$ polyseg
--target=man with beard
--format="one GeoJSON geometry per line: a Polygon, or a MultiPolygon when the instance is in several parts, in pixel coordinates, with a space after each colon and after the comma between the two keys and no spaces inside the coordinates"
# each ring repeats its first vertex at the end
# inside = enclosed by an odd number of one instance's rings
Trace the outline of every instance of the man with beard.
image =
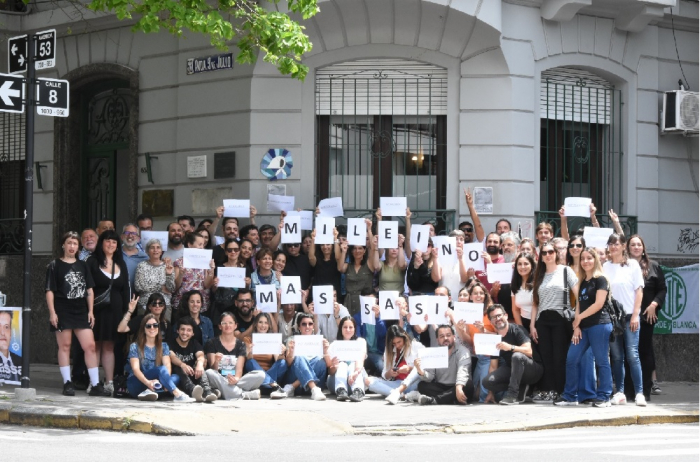
{"type": "MultiPolygon", "coordinates": [[[[501,247],[503,262],[508,263],[514,262],[518,252],[519,245],[521,240],[516,232],[508,231],[501,234],[501,247]]],[[[490,290],[491,297],[494,303],[501,304],[504,308],[510,319],[514,319],[512,313],[511,285],[494,282],[490,290]]]]}
{"type": "Polygon", "coordinates": [[[168,248],[165,250],[162,259],[170,258],[173,262],[182,257],[184,248],[183,239],[184,234],[181,225],[177,222],[172,222],[167,226],[168,236],[168,248]]]}
{"type": "Polygon", "coordinates": [[[144,214],[140,214],[137,218],[137,224],[140,231],[152,231],[153,221],[152,217],[150,215],[144,214]]]}
{"type": "Polygon", "coordinates": [[[136,268],[139,263],[148,259],[148,257],[146,253],[138,247],[140,240],[139,228],[130,222],[123,227],[123,232],[121,236],[123,257],[127,267],[130,286],[133,294],[134,290],[134,283],[136,268]]]}
{"type": "Polygon", "coordinates": [[[440,325],[436,330],[438,345],[448,347],[448,367],[437,369],[422,369],[420,357],[414,360],[415,371],[421,378],[417,389],[420,394],[418,401],[420,405],[445,404],[467,404],[468,400],[473,394],[473,386],[470,375],[471,367],[471,360],[469,350],[463,346],[456,343],[454,333],[450,325],[440,325]]]}
{"type": "Polygon", "coordinates": [[[499,356],[492,356],[488,374],[482,381],[484,387],[489,390],[485,403],[496,402],[496,393],[506,392],[500,403],[506,405],[518,404],[524,401],[530,385],[537,383],[543,374],[544,369],[536,352],[534,354],[528,334],[522,326],[509,323],[507,315],[502,306],[496,304],[487,308],[487,315],[492,324],[496,329],[502,340],[497,346],[500,351],[499,356]]]}
{"type": "MultiPolygon", "coordinates": [[[[239,228],[238,219],[234,217],[225,217],[223,223],[224,239],[230,239],[239,240],[239,228]]],[[[222,265],[227,259],[225,248],[225,242],[220,245],[217,245],[213,247],[212,257],[218,266],[222,265]]]]}
{"type": "Polygon", "coordinates": [[[109,230],[115,230],[115,226],[114,221],[113,221],[109,219],[104,219],[100,221],[99,220],[96,230],[97,236],[99,237],[104,231],[109,230]]]}
{"type": "Polygon", "coordinates": [[[183,231],[183,235],[187,233],[195,231],[195,221],[193,217],[187,215],[177,216],[177,222],[181,226],[183,231]]]}
{"type": "Polygon", "coordinates": [[[282,275],[289,276],[299,276],[301,281],[301,289],[306,291],[309,287],[313,273],[313,268],[311,266],[307,255],[301,253],[301,244],[297,243],[292,243],[290,244],[284,244],[283,248],[287,257],[287,261],[282,275]]]}
{"type": "Polygon", "coordinates": [[[81,235],[81,241],[82,249],[78,256],[78,260],[85,261],[94,251],[98,241],[98,236],[94,230],[86,227],[83,231],[81,235]]]}
{"type": "Polygon", "coordinates": [[[487,273],[489,264],[496,263],[504,263],[504,258],[499,253],[501,245],[501,238],[497,233],[493,232],[487,235],[485,244],[486,252],[484,255],[484,260],[486,267],[486,271],[476,271],[475,275],[487,288],[490,292],[492,285],[488,280],[487,273]]]}
{"type": "Polygon", "coordinates": [[[9,350],[11,342],[13,311],[0,311],[0,384],[6,382],[19,385],[21,378],[22,361],[20,357],[9,350]]]}
{"type": "Polygon", "coordinates": [[[511,224],[508,219],[502,218],[500,219],[499,219],[496,225],[496,233],[500,235],[502,235],[507,232],[511,232],[512,228],[511,224]]]}
{"type": "Polygon", "coordinates": [[[254,324],[253,326],[253,321],[258,312],[258,311],[255,307],[254,293],[248,289],[239,289],[234,302],[236,306],[236,312],[234,313],[237,326],[234,334],[239,340],[243,341],[244,337],[252,335],[254,324]]]}

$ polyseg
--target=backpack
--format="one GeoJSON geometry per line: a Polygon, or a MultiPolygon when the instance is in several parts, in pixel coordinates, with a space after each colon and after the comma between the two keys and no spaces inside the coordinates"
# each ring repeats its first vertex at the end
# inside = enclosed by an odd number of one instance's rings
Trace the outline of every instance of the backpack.
{"type": "Polygon", "coordinates": [[[606,302],[604,308],[610,317],[612,324],[612,332],[610,336],[610,342],[614,341],[616,337],[623,334],[625,329],[626,313],[622,304],[610,295],[609,299],[606,302]]]}

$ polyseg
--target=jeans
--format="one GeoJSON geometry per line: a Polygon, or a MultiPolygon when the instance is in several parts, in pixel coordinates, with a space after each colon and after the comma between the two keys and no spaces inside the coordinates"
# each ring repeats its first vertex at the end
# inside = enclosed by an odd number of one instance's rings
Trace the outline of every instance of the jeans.
{"type": "Polygon", "coordinates": [[[199,379],[189,375],[185,374],[180,367],[173,367],[173,371],[179,380],[180,387],[187,395],[191,396],[193,391],[194,387],[198,385],[202,387],[203,389],[204,396],[208,395],[211,391],[211,389],[206,373],[203,373],[199,379]]]}
{"type": "Polygon", "coordinates": [[[227,378],[221,375],[219,372],[209,368],[206,373],[212,388],[218,389],[221,393],[221,398],[228,400],[237,399],[242,397],[243,392],[252,391],[259,388],[265,379],[265,375],[263,371],[254,371],[244,374],[237,383],[236,385],[230,385],[227,378]]]}
{"type": "Polygon", "coordinates": [[[655,358],[653,344],[653,337],[654,325],[640,320],[639,343],[639,354],[642,373],[643,392],[646,397],[649,397],[651,393],[652,381],[652,372],[656,369],[655,362],[655,358]]]}
{"type": "MultiPolygon", "coordinates": [[[[467,404],[465,403],[460,403],[456,398],[456,384],[444,384],[437,382],[432,382],[420,381],[417,388],[419,393],[434,398],[437,404],[467,404]]],[[[471,397],[473,394],[473,383],[471,377],[463,387],[463,392],[467,398],[467,402],[472,402],[471,397]]]]}
{"type": "Polygon", "coordinates": [[[566,383],[563,398],[568,401],[581,401],[579,394],[580,372],[585,371],[588,375],[585,380],[595,382],[594,367],[582,369],[583,362],[587,362],[586,355],[589,351],[594,356],[596,365],[599,373],[598,378],[599,382],[596,392],[595,399],[607,401],[612,393],[612,374],[608,358],[609,348],[609,338],[612,331],[612,324],[600,324],[581,330],[582,336],[578,344],[571,344],[569,348],[566,363],[566,383]]]}
{"type": "Polygon", "coordinates": [[[475,384],[479,384],[478,388],[479,394],[478,401],[483,403],[487,396],[488,390],[483,386],[482,381],[488,374],[491,359],[490,356],[484,355],[477,355],[477,359],[476,366],[473,373],[473,379],[475,384]]]}
{"type": "MultiPolygon", "coordinates": [[[[165,390],[172,392],[176,388],[179,378],[175,375],[171,375],[165,366],[162,365],[142,372],[148,380],[158,379],[165,390]]],[[[136,397],[148,388],[134,375],[132,373],[127,380],[127,390],[132,397],[136,397]]]]}
{"type": "Polygon", "coordinates": [[[327,371],[327,367],[323,357],[310,357],[296,356],[287,374],[287,383],[291,384],[299,379],[301,385],[304,390],[309,390],[308,385],[313,381],[319,388],[325,380],[327,371]]]}
{"type": "MultiPolygon", "coordinates": [[[[400,387],[403,382],[400,380],[389,381],[382,378],[378,378],[372,377],[370,380],[369,389],[371,392],[379,394],[383,396],[387,396],[394,390],[400,387]]],[[[418,376],[413,380],[403,393],[406,394],[417,389],[418,381],[418,376]]]]}
{"type": "Polygon", "coordinates": [[[334,375],[329,374],[326,382],[328,389],[332,392],[337,394],[336,391],[341,388],[346,391],[359,389],[364,392],[366,389],[364,381],[367,377],[366,373],[363,369],[351,386],[348,382],[349,368],[347,362],[340,362],[334,375]]]}
{"type": "Polygon", "coordinates": [[[276,361],[266,372],[255,359],[250,359],[245,361],[244,371],[247,373],[253,371],[260,371],[264,372],[265,376],[261,386],[267,388],[271,387],[272,382],[279,384],[278,380],[283,377],[287,370],[287,364],[285,360],[281,359],[276,361]]]}
{"type": "Polygon", "coordinates": [[[535,324],[538,335],[538,341],[539,351],[542,358],[544,369],[544,375],[542,376],[541,387],[541,391],[556,391],[558,394],[563,392],[566,380],[566,361],[568,348],[571,340],[571,324],[562,317],[558,312],[551,310],[546,310],[541,313],[535,324]]]}
{"type": "MultiPolygon", "coordinates": [[[[579,401],[582,401],[590,399],[596,399],[597,395],[596,384],[597,386],[596,365],[592,349],[588,348],[581,359],[578,374],[579,378],[578,385],[578,397],[579,401]]],[[[569,375],[567,371],[567,383],[569,375]]]]}
{"type": "Polygon", "coordinates": [[[538,382],[542,376],[544,371],[543,366],[524,354],[516,352],[512,355],[510,367],[504,364],[500,366],[494,371],[482,379],[482,385],[488,390],[493,392],[494,394],[505,391],[514,396],[518,396],[521,388],[525,385],[532,385],[538,382]]]}
{"type": "Polygon", "coordinates": [[[641,367],[638,350],[639,338],[639,328],[636,332],[632,332],[629,326],[630,320],[628,317],[625,321],[625,327],[624,334],[616,337],[614,341],[610,344],[610,353],[612,365],[612,370],[616,391],[624,393],[624,380],[625,376],[624,365],[625,358],[629,366],[635,393],[635,394],[642,393],[643,389],[641,367]]]}
{"type": "Polygon", "coordinates": [[[368,352],[367,357],[364,364],[365,369],[369,375],[377,376],[381,376],[384,366],[384,361],[383,354],[378,353],[374,353],[368,352]]]}

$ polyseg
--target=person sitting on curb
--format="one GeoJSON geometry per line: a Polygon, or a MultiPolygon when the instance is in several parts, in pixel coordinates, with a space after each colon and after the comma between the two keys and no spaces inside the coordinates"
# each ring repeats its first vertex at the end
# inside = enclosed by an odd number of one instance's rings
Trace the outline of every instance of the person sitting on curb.
{"type": "Polygon", "coordinates": [[[484,403],[496,403],[496,393],[506,392],[500,403],[506,405],[519,404],[525,400],[529,386],[538,382],[542,375],[544,370],[538,355],[533,352],[530,339],[523,327],[516,324],[509,323],[504,308],[498,303],[487,308],[487,316],[503,340],[497,346],[500,351],[499,356],[492,356],[488,374],[482,381],[483,386],[490,391],[484,403]],[[499,357],[504,364],[499,367],[499,357]]]}
{"type": "MultiPolygon", "coordinates": [[[[330,357],[328,353],[329,344],[327,340],[323,339],[323,356],[295,356],[295,336],[289,338],[287,342],[287,350],[286,359],[289,370],[287,376],[288,385],[285,385],[284,390],[289,397],[293,397],[295,389],[301,386],[305,390],[310,391],[312,399],[316,401],[322,401],[327,399],[321,389],[321,385],[326,378],[327,370],[331,364],[330,357]]],[[[314,335],[314,317],[310,314],[304,313],[297,316],[299,335],[314,335]]]]}
{"type": "Polygon", "coordinates": [[[328,355],[332,358],[331,365],[328,370],[327,387],[336,394],[338,401],[344,401],[349,400],[353,402],[360,402],[364,399],[367,379],[367,375],[364,369],[364,362],[366,355],[366,340],[357,336],[356,324],[354,319],[350,316],[345,316],[340,321],[336,340],[330,346],[328,355]],[[354,361],[341,361],[335,356],[340,345],[339,341],[350,341],[357,342],[362,345],[363,354],[354,361]]]}
{"type": "Polygon", "coordinates": [[[262,371],[265,375],[265,379],[262,384],[261,387],[270,391],[270,399],[282,399],[287,397],[287,395],[278,383],[287,371],[287,363],[285,358],[286,348],[283,344],[280,344],[280,354],[253,354],[254,345],[252,339],[253,334],[266,334],[273,332],[272,325],[273,321],[268,313],[258,313],[253,322],[253,333],[249,336],[245,337],[244,341],[247,351],[245,366],[245,372],[256,371],[262,371]]]}
{"type": "Polygon", "coordinates": [[[178,320],[175,339],[170,344],[170,355],[171,363],[174,367],[174,372],[179,378],[180,384],[184,391],[198,402],[214,402],[218,397],[211,389],[204,367],[206,360],[202,345],[194,339],[194,331],[196,323],[191,317],[187,316],[178,320]]]}
{"type": "Polygon", "coordinates": [[[146,314],[137,333],[136,341],[130,345],[128,356],[130,369],[130,373],[127,382],[127,388],[130,395],[144,401],[156,401],[159,394],[155,391],[164,389],[172,393],[176,402],[188,403],[196,401],[176,387],[177,377],[171,376],[170,350],[167,343],[163,342],[159,333],[159,322],[154,314],[146,314]]]}
{"type": "Polygon", "coordinates": [[[418,400],[421,405],[444,404],[466,404],[473,393],[473,385],[470,377],[471,365],[471,359],[468,349],[456,343],[454,333],[450,325],[440,325],[436,331],[437,340],[439,345],[448,347],[448,367],[440,369],[422,369],[420,357],[415,359],[414,364],[416,371],[420,377],[421,381],[418,385],[418,391],[421,395],[418,400]]]}
{"type": "Polygon", "coordinates": [[[381,378],[374,377],[370,379],[369,390],[384,396],[386,401],[393,405],[397,404],[402,394],[405,394],[407,399],[415,391],[418,384],[418,376],[413,366],[417,353],[424,346],[418,341],[413,341],[403,328],[394,323],[387,331],[384,359],[384,367],[381,378]]]}

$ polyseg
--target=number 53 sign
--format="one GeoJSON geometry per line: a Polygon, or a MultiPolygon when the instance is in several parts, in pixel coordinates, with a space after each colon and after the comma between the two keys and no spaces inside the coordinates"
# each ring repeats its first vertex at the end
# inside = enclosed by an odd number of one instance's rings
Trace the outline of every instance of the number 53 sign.
{"type": "Polygon", "coordinates": [[[37,115],[61,117],[68,117],[69,113],[69,81],[63,80],[40,78],[37,84],[37,115]]]}

